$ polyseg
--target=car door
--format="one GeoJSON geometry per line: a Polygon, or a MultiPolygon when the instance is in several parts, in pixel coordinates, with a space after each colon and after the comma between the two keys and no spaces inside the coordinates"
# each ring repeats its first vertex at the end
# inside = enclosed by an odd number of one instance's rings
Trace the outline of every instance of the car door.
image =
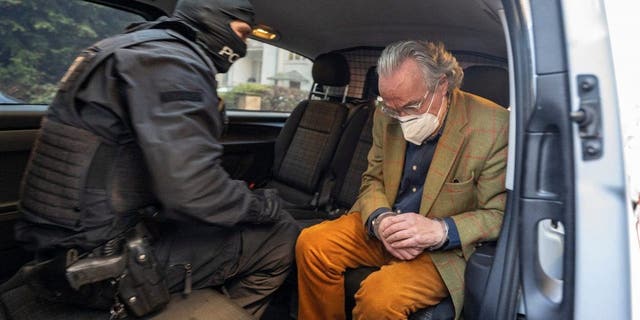
{"type": "Polygon", "coordinates": [[[573,158],[572,165],[574,173],[575,203],[574,229],[575,235],[574,284],[573,309],[575,318],[603,318],[632,319],[632,272],[630,260],[630,245],[635,244],[635,240],[629,228],[632,215],[625,183],[620,107],[607,19],[617,19],[613,16],[606,17],[605,0],[592,1],[586,5],[579,1],[562,0],[559,6],[563,24],[569,86],[566,93],[570,100],[570,117],[572,121],[573,158]]]}
{"type": "MultiPolygon", "coordinates": [[[[477,311],[471,318],[482,319],[511,319],[515,317],[531,319],[629,319],[631,315],[631,274],[629,258],[629,206],[626,199],[621,132],[609,41],[602,1],[541,0],[531,1],[506,1],[487,1],[502,20],[509,41],[512,78],[512,123],[508,184],[513,188],[510,194],[503,228],[494,258],[487,265],[491,265],[477,311]]],[[[471,262],[469,270],[479,270],[471,262]]]]}
{"type": "Polygon", "coordinates": [[[574,138],[572,114],[571,77],[569,73],[561,7],[560,2],[547,0],[505,4],[512,40],[514,44],[514,65],[520,81],[515,84],[520,113],[516,114],[517,129],[516,134],[520,143],[516,155],[516,204],[514,212],[518,223],[513,228],[519,233],[518,248],[519,277],[522,296],[521,301],[527,319],[569,319],[574,317],[576,254],[576,219],[578,215],[576,208],[575,145],[581,143],[574,138]]]}
{"type": "Polygon", "coordinates": [[[21,265],[32,257],[19,247],[13,239],[13,226],[18,216],[18,203],[19,187],[23,172],[25,168],[32,144],[35,139],[41,118],[45,111],[45,107],[34,105],[27,105],[16,103],[9,104],[0,102],[0,227],[0,267],[0,281],[7,279],[21,265]]]}

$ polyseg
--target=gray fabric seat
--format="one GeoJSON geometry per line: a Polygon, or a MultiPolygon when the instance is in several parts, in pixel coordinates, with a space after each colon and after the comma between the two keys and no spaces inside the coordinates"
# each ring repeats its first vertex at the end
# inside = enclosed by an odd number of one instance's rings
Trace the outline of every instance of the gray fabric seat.
{"type": "Polygon", "coordinates": [[[367,169],[367,155],[371,146],[372,140],[371,132],[373,108],[366,104],[358,107],[348,121],[346,125],[332,161],[322,181],[316,206],[307,208],[293,208],[289,210],[295,218],[299,220],[301,226],[306,227],[326,220],[335,218],[347,212],[358,196],[362,173],[367,169]]]}
{"type": "Polygon", "coordinates": [[[322,180],[316,207],[289,210],[299,221],[303,227],[315,224],[327,219],[335,218],[347,211],[355,201],[358,195],[361,182],[361,176],[367,167],[367,155],[372,143],[372,118],[375,107],[373,102],[377,96],[377,74],[374,66],[368,70],[363,89],[363,99],[350,103],[350,113],[342,131],[341,137],[328,169],[322,180]]]}
{"type": "Polygon", "coordinates": [[[319,183],[326,172],[339,140],[349,110],[344,103],[344,99],[350,78],[350,71],[346,60],[340,53],[328,53],[319,56],[314,62],[312,70],[314,85],[309,99],[299,103],[286,122],[276,141],[272,179],[267,183],[267,187],[278,189],[281,197],[287,202],[286,206],[291,208],[311,206],[318,193],[319,183]],[[329,93],[328,87],[346,87],[341,99],[335,101],[337,97],[329,93]],[[322,100],[313,99],[320,87],[325,89],[322,100]]]}
{"type": "Polygon", "coordinates": [[[509,107],[509,84],[508,71],[504,68],[493,66],[488,66],[476,65],[474,66],[470,66],[464,69],[464,75],[463,82],[461,86],[462,90],[478,95],[492,101],[501,106],[505,107],[509,107]]]}
{"type": "Polygon", "coordinates": [[[379,96],[378,87],[378,74],[375,66],[368,69],[365,79],[363,90],[363,101],[361,106],[350,119],[350,127],[346,128],[335,156],[332,162],[331,168],[336,178],[336,182],[331,194],[330,212],[331,216],[338,216],[346,212],[353,204],[356,200],[359,193],[362,175],[367,168],[368,164],[367,157],[373,141],[372,133],[373,119],[373,115],[375,111],[375,99],[379,96]]]}
{"type": "Polygon", "coordinates": [[[349,133],[341,143],[338,150],[349,150],[349,152],[337,153],[334,159],[332,168],[334,168],[335,186],[331,192],[330,215],[333,217],[338,216],[346,212],[353,204],[357,198],[360,189],[362,173],[366,170],[368,165],[367,156],[373,142],[372,131],[374,106],[370,105],[363,105],[352,120],[352,132],[345,132],[349,133]]]}

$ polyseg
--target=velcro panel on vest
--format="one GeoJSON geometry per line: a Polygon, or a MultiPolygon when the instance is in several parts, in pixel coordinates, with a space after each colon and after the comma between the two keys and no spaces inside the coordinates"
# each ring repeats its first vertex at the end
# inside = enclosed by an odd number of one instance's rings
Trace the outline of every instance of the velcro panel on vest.
{"type": "Polygon", "coordinates": [[[41,131],[33,149],[30,162],[23,181],[21,206],[32,213],[56,225],[62,225],[70,228],[79,227],[82,209],[81,197],[87,170],[100,143],[98,137],[87,131],[49,120],[45,118],[42,123],[41,131]]]}

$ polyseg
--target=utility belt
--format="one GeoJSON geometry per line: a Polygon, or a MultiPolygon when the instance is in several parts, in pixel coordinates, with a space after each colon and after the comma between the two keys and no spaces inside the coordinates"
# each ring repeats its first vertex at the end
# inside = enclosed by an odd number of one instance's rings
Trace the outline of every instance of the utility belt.
{"type": "Polygon", "coordinates": [[[51,259],[24,266],[22,270],[25,281],[40,296],[51,301],[70,304],[78,304],[92,308],[110,310],[113,319],[119,319],[127,316],[128,312],[139,317],[158,310],[168,303],[170,297],[164,273],[153,252],[147,234],[141,223],[121,236],[111,240],[102,246],[86,253],[80,253],[75,249],[71,249],[51,259]]]}

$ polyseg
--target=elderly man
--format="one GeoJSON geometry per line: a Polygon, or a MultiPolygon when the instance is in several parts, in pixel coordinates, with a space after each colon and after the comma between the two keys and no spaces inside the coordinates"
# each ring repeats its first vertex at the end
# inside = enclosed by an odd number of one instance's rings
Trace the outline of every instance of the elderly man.
{"type": "Polygon", "coordinates": [[[378,61],[380,105],[374,116],[373,144],[368,156],[368,168],[363,175],[360,194],[350,213],[336,220],[323,223],[304,230],[298,240],[296,247],[299,289],[299,319],[344,319],[344,269],[362,266],[381,267],[365,279],[355,297],[357,303],[352,313],[356,319],[402,319],[418,309],[434,305],[450,294],[458,317],[463,303],[465,265],[477,242],[496,239],[501,226],[506,195],[504,180],[507,155],[508,127],[508,112],[490,101],[458,90],[464,75],[455,58],[440,45],[418,41],[404,41],[387,46],[378,61]]]}

